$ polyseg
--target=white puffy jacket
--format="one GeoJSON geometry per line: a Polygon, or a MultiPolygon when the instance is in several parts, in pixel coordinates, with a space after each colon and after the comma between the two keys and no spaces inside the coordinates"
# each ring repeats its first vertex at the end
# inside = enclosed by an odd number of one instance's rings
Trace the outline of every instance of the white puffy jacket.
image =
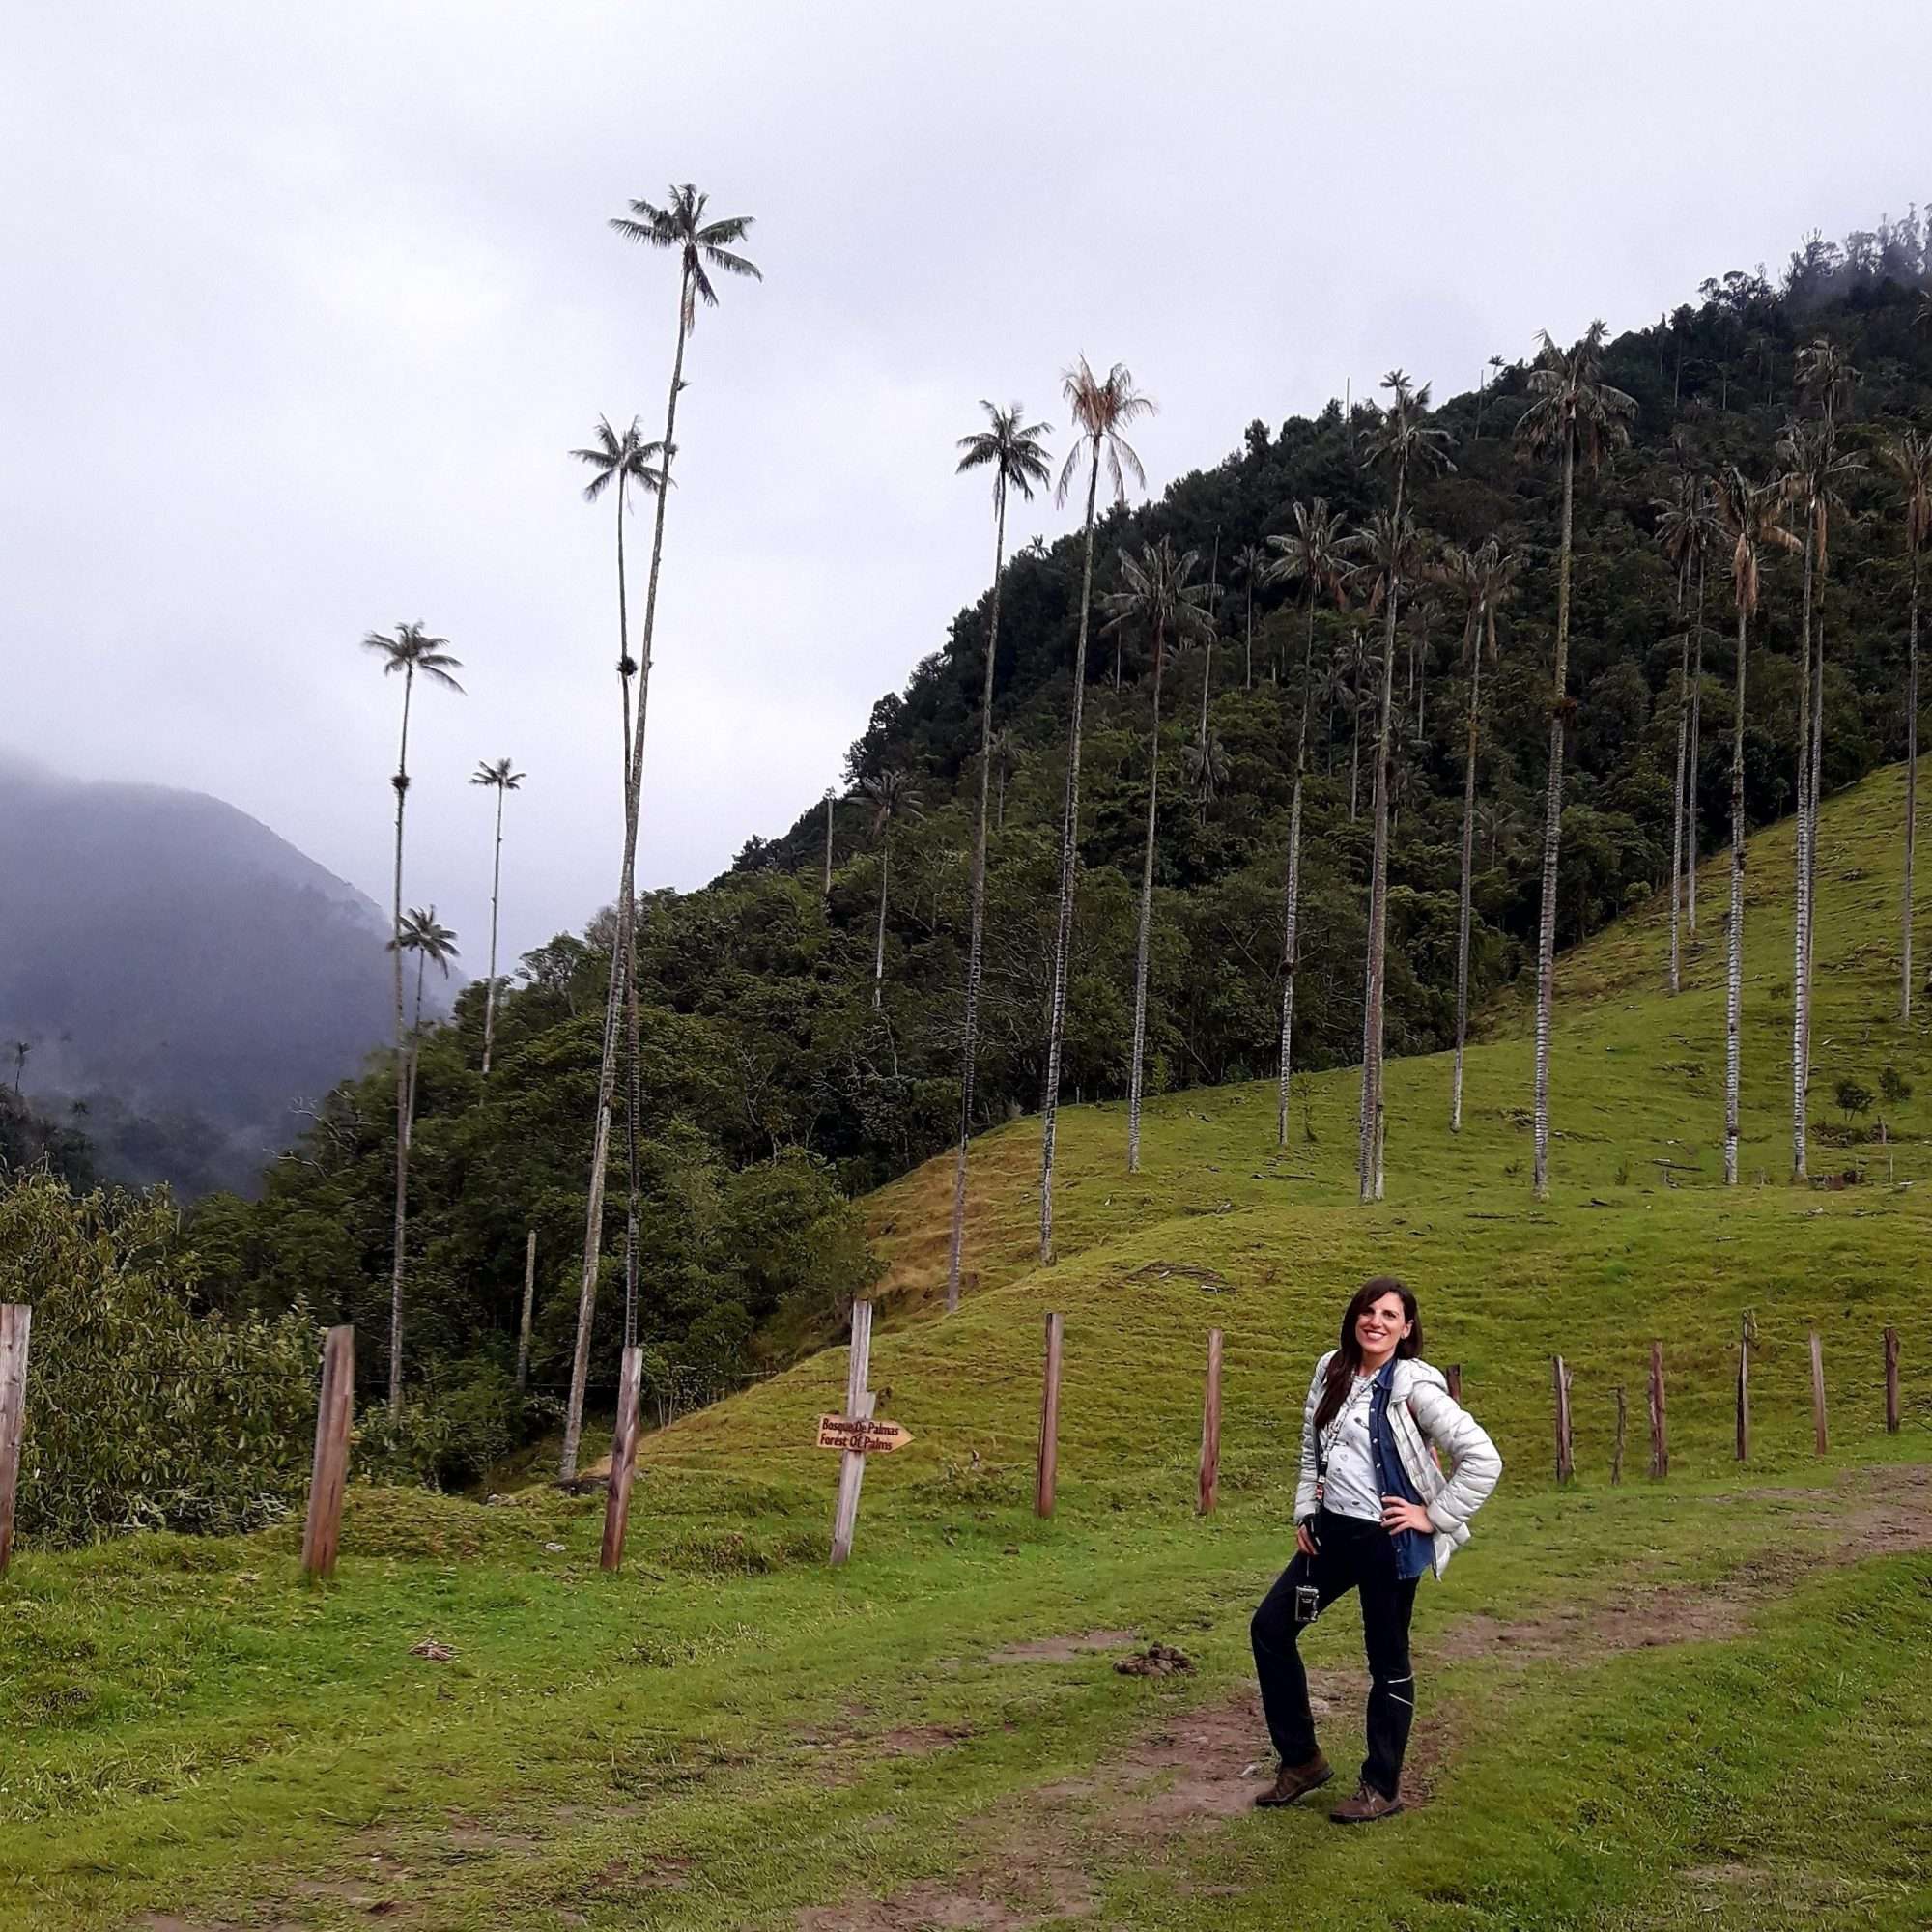
{"type": "MultiPolygon", "coordinates": [[[[1496,1488],[1503,1462],[1490,1435],[1450,1395],[1445,1378],[1432,1366],[1413,1357],[1396,1362],[1387,1413],[1396,1450],[1435,1528],[1432,1565],[1439,1579],[1456,1548],[1468,1542],[1467,1520],[1496,1488]],[[1432,1449],[1449,1462],[1450,1473],[1445,1476],[1432,1449]]],[[[1319,1360],[1306,1400],[1294,1514],[1297,1523],[1316,1514],[1317,1438],[1315,1415],[1333,1350],[1319,1360]]]]}

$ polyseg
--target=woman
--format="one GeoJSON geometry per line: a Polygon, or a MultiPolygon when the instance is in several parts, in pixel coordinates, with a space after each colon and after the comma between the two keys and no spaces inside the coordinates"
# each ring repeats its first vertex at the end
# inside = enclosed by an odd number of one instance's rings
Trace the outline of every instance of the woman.
{"type": "Polygon", "coordinates": [[[1367,1822],[1401,1811],[1400,1776],[1414,1706],[1408,1633],[1416,1587],[1425,1567],[1441,1575],[1453,1551],[1467,1540],[1466,1520],[1495,1488],[1503,1465],[1490,1436],[1451,1397],[1442,1375],[1420,1360],[1422,1335],[1415,1297],[1400,1281],[1383,1276],[1364,1283],[1351,1299],[1342,1320],[1339,1347],[1319,1360],[1306,1403],[1295,1510],[1297,1553],[1254,1615],[1251,1634],[1264,1714],[1281,1764],[1275,1783],[1256,1799],[1258,1806],[1284,1806],[1329,1780],[1334,1772],[1317,1745],[1297,1639],[1301,1629],[1351,1587],[1359,1593],[1371,1687],[1367,1709],[1368,1751],[1357,1791],[1329,1814],[1338,1823],[1367,1822]]]}

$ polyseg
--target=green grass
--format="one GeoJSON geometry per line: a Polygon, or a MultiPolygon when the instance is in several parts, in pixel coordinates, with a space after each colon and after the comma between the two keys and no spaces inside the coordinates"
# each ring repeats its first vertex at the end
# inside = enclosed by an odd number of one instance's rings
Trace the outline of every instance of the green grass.
{"type": "MultiPolygon", "coordinates": [[[[835,1350],[645,1443],[624,1574],[597,1573],[598,1505],[535,1491],[497,1504],[356,1491],[334,1587],[298,1585],[293,1525],[242,1542],[145,1537],[72,1555],[24,1554],[0,1590],[0,1926],[347,1927],[379,1910],[431,1927],[1043,1925],[1398,1927],[1918,1926],[1931,1911],[1932,1721],[1925,1709],[1932,1330],[1923,1296],[1932,1037],[1895,1020],[1898,773],[1884,773],[1828,810],[1822,856],[1816,1094],[1892,1063],[1918,1085],[1880,1148],[1817,1149],[1813,1168],[1862,1163],[1866,1184],[1831,1194],[1781,1185],[1788,1162],[1789,833],[1753,844],[1746,1018],[1747,1187],[1720,1188],[1722,873],[1708,870],[1686,992],[1662,997],[1662,922],[1654,906],[1562,962],[1554,1062],[1555,1201],[1529,1202],[1524,1015],[1499,1009],[1470,1060],[1463,1136],[1447,1134],[1447,1060],[1406,1060],[1391,1068],[1388,1201],[1352,1205],[1352,1075],[1299,1081],[1290,1148],[1277,1154],[1271,1088],[1172,1094],[1150,1110],[1143,1176],[1124,1177],[1122,1109],[1064,1115],[1059,1263],[1031,1267],[1037,1122],[996,1132],[976,1149],[971,1247],[980,1285],[955,1319],[936,1321],[951,1171],[940,1161],[877,1196],[873,1223],[893,1269],[871,1382],[916,1442],[869,1466],[855,1563],[823,1566],[835,1461],[807,1445],[845,1374],[835,1350]],[[1248,1708],[1247,1613],[1285,1554],[1289,1469],[1309,1366],[1356,1279],[1392,1268],[1417,1286],[1435,1361],[1456,1361],[1510,1468],[1467,1552],[1418,1600],[1418,1811],[1365,1834],[1238,1811],[1264,1742],[1248,1708]],[[1165,1638],[1197,1660],[1193,1675],[1153,1684],[1117,1675],[1107,1653],[1004,1662],[1002,1645],[1102,1628],[1165,1638]],[[1066,1318],[1060,1515],[1042,1524],[1028,1510],[1044,1311],[1066,1318]],[[1208,1327],[1227,1331],[1223,1510],[1207,1523],[1190,1514],[1208,1327]],[[1667,1485],[1643,1480],[1643,1370],[1653,1336],[1666,1351],[1673,1463],[1667,1485]],[[1752,1466],[1730,1461],[1733,1344],[1746,1307],[1757,1318],[1752,1466]],[[1548,1355],[1573,1368],[1579,1482],[1552,1488],[1548,1355]],[[1906,1430],[1881,1433],[1879,1332],[1891,1321],[1904,1340],[1906,1430]],[[1833,1449],[1812,1457],[1806,1334],[1824,1338],[1833,1449]],[[1628,1481],[1608,1486],[1613,1386],[1630,1392],[1628,1481]],[[442,1664],[410,1655],[426,1635],[454,1649],[442,1664]]],[[[1336,1705],[1324,1736],[1345,1769],[1360,1749],[1358,1642],[1344,1612],[1311,1640],[1336,1705]]]]}

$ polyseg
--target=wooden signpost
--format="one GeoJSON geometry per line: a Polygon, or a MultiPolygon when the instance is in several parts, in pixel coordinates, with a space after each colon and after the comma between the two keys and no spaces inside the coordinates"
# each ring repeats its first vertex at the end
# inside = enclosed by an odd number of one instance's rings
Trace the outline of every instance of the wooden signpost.
{"type": "Polygon", "coordinates": [[[913,1439],[910,1432],[899,1423],[875,1417],[857,1418],[843,1415],[821,1415],[816,1446],[837,1449],[853,1454],[890,1453],[905,1446],[913,1439]]]}
{"type": "Polygon", "coordinates": [[[1223,1332],[1217,1328],[1209,1331],[1199,1471],[1198,1514],[1204,1516],[1213,1513],[1216,1506],[1220,1452],[1221,1394],[1223,1332]]]}
{"type": "MultiPolygon", "coordinates": [[[[867,1386],[873,1308],[869,1301],[855,1301],[852,1309],[845,1422],[862,1424],[870,1420],[876,1398],[867,1386]]],[[[843,1565],[850,1558],[858,1510],[866,1454],[863,1447],[843,1445],[832,1538],[831,1560],[834,1566],[843,1565]]],[[[825,1442],[824,1423],[821,1419],[820,1441],[825,1442]]]]}
{"type": "Polygon", "coordinates": [[[1041,1417],[1037,1468],[1036,1515],[1049,1519],[1054,1513],[1057,1479],[1057,1438],[1064,1331],[1064,1318],[1059,1313],[1049,1313],[1045,1321],[1046,1338],[1041,1417]]]}
{"type": "Polygon", "coordinates": [[[1446,1378],[1449,1394],[1452,1400],[1460,1405],[1462,1392],[1462,1364],[1453,1362],[1447,1367],[1446,1378]]]}
{"type": "Polygon", "coordinates": [[[1889,1325],[1884,1330],[1885,1421],[1887,1434],[1896,1435],[1900,1428],[1899,1376],[1899,1338],[1895,1327],[1889,1325]]]}
{"type": "Polygon", "coordinates": [[[607,1494],[607,1509],[599,1566],[606,1572],[615,1572],[621,1565],[636,1462],[642,1350],[635,1345],[622,1350],[619,1395],[607,1494]]]}
{"type": "Polygon", "coordinates": [[[307,1581],[327,1580],[333,1575],[337,1560],[354,1411],[354,1324],[331,1327],[325,1338],[310,1492],[301,1552],[301,1570],[307,1581]]]}
{"type": "Polygon", "coordinates": [[[11,1556],[21,1446],[24,1425],[26,1372],[32,1311],[27,1305],[0,1305],[0,1576],[5,1573],[11,1556]]]}

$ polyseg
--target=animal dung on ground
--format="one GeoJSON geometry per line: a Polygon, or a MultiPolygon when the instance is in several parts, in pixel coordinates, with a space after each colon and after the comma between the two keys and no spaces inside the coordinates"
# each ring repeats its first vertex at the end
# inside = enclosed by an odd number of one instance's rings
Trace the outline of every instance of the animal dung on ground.
{"type": "Polygon", "coordinates": [[[445,1662],[453,1660],[454,1652],[452,1648],[428,1636],[411,1647],[410,1655],[434,1662],[445,1662]]]}
{"type": "Polygon", "coordinates": [[[1159,1678],[1177,1674],[1191,1673],[1195,1667],[1192,1660],[1177,1648],[1155,1641],[1145,1649],[1117,1661],[1115,1668],[1118,1673],[1131,1676],[1159,1678]]]}

